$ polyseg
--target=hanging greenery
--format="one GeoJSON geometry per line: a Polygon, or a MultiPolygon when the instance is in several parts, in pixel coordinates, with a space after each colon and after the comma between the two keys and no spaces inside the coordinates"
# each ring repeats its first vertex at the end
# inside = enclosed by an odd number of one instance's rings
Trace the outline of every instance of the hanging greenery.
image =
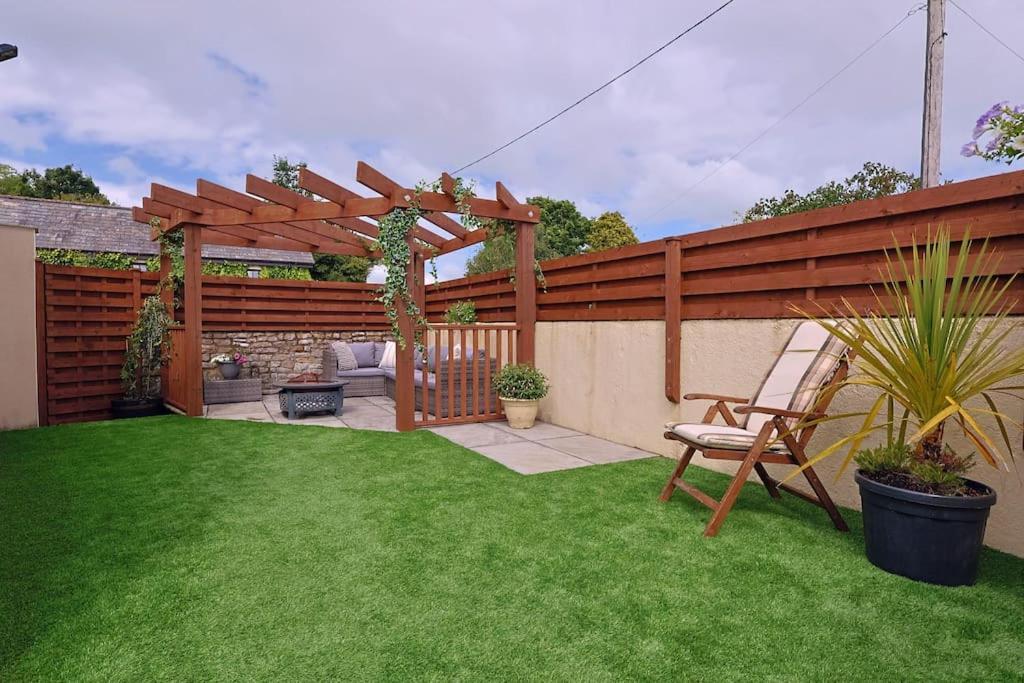
{"type": "MultiPolygon", "coordinates": [[[[406,342],[398,325],[398,311],[404,309],[414,323],[417,333],[414,342],[419,346],[421,331],[426,321],[413,296],[406,278],[406,272],[412,256],[408,237],[423,213],[419,204],[420,195],[425,191],[440,192],[442,183],[438,180],[432,183],[418,182],[412,195],[405,198],[409,203],[409,208],[397,208],[377,220],[379,228],[378,245],[382,253],[382,264],[386,270],[385,280],[378,298],[383,304],[396,342],[401,348],[405,348],[406,342]]],[[[472,213],[471,200],[475,195],[475,184],[456,177],[452,193],[463,225],[467,230],[490,229],[502,231],[515,229],[512,222],[498,220],[484,220],[472,213]]],[[[538,282],[546,291],[546,282],[539,262],[534,258],[534,271],[538,282]]],[[[431,250],[430,265],[432,276],[437,280],[436,258],[437,250],[431,250]]]]}
{"type": "MultiPolygon", "coordinates": [[[[404,310],[413,321],[417,331],[414,343],[419,346],[422,328],[426,325],[426,320],[413,295],[406,277],[407,269],[413,256],[408,237],[423,214],[418,200],[424,191],[440,192],[440,180],[432,183],[418,182],[411,196],[406,197],[410,207],[395,209],[378,219],[379,234],[377,240],[386,274],[378,299],[382,302],[392,330],[392,334],[399,347],[404,349],[407,342],[398,325],[399,311],[404,310]]],[[[475,196],[473,184],[464,182],[462,178],[455,178],[453,193],[463,226],[468,230],[480,229],[485,224],[471,212],[470,199],[475,196]]],[[[437,250],[433,249],[430,256],[431,274],[437,279],[436,258],[437,250]]]]}

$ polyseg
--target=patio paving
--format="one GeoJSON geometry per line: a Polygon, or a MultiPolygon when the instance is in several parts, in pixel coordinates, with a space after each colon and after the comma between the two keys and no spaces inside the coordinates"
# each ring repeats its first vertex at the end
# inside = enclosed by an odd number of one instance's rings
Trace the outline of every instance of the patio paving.
{"type": "MultiPolygon", "coordinates": [[[[521,474],[528,475],[659,456],[654,454],[548,423],[537,422],[533,428],[526,430],[511,429],[505,421],[432,427],[426,429],[521,474]]],[[[213,419],[271,422],[296,426],[309,425],[382,431],[396,431],[394,401],[386,397],[346,397],[342,416],[324,415],[309,415],[290,421],[279,409],[277,394],[264,396],[263,401],[242,403],[210,405],[205,407],[205,417],[213,419]]]]}

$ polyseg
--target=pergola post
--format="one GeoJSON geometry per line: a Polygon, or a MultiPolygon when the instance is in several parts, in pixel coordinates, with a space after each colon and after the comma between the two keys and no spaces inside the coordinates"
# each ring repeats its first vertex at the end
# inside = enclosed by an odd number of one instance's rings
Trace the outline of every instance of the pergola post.
{"type": "Polygon", "coordinates": [[[200,225],[186,223],[181,226],[184,231],[184,322],[185,326],[184,343],[185,380],[186,392],[186,415],[191,416],[201,416],[203,412],[203,381],[201,344],[202,326],[202,272],[201,251],[203,230],[200,225]]]}
{"type": "MultiPolygon", "coordinates": [[[[416,321],[407,313],[405,303],[398,301],[398,326],[402,337],[405,341],[405,347],[396,348],[396,420],[396,429],[401,432],[412,431],[415,427],[415,359],[416,321]]],[[[414,301],[418,303],[422,300],[420,293],[423,286],[424,268],[424,261],[412,248],[413,244],[411,235],[408,239],[411,256],[406,268],[407,285],[414,301]]]]}
{"type": "Polygon", "coordinates": [[[517,363],[533,364],[535,359],[535,329],[537,313],[536,303],[535,246],[535,224],[521,222],[516,224],[516,264],[515,268],[516,290],[517,355],[517,363]]]}
{"type": "MultiPolygon", "coordinates": [[[[159,297],[168,315],[173,319],[174,315],[173,293],[172,268],[172,260],[162,241],[159,241],[159,297]]],[[[170,379],[169,366],[165,361],[160,370],[161,384],[161,397],[167,399],[170,379]]]]}

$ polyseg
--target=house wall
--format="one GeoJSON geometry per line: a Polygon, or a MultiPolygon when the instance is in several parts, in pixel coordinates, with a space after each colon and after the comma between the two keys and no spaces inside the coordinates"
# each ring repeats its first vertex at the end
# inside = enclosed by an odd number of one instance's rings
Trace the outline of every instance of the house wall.
{"type": "Polygon", "coordinates": [[[35,231],[29,228],[0,225],[0,322],[0,424],[0,429],[33,427],[38,424],[36,358],[35,231]]]}
{"type": "MultiPolygon", "coordinates": [[[[541,403],[541,419],[670,457],[678,456],[681,446],[662,437],[664,423],[671,420],[699,422],[707,408],[707,401],[686,401],[675,405],[664,398],[665,324],[655,321],[625,322],[542,322],[537,324],[536,364],[551,379],[552,391],[541,403]]],[[[681,327],[682,364],[681,371],[682,392],[709,392],[740,396],[752,395],[798,321],[786,319],[684,321],[681,327]]],[[[1020,473],[999,473],[982,462],[969,475],[994,487],[1000,498],[990,517],[986,541],[990,546],[1024,557],[1024,455],[1019,432],[1010,438],[1020,473]]],[[[825,460],[816,468],[838,504],[859,509],[859,498],[851,467],[834,482],[841,455],[825,460]]],[[[871,401],[870,392],[849,388],[835,398],[831,410],[834,414],[867,410],[871,401]]],[[[809,450],[812,454],[856,428],[853,420],[822,425],[814,437],[809,450]]],[[[1014,421],[1024,422],[1024,402],[1005,399],[1000,406],[1014,421]]],[[[1017,327],[1006,340],[1007,347],[1024,345],[1024,327],[1018,317],[1012,321],[1017,327]]],[[[720,471],[735,471],[735,464],[698,458],[693,463],[720,471]]],[[[949,429],[950,443],[958,453],[975,450],[953,429],[949,429]]],[[[651,496],[656,496],[664,481],[651,481],[651,496]]],[[[790,468],[769,466],[777,478],[790,468]]],[[[875,445],[878,437],[864,445],[875,445]]],[[[671,466],[666,462],[665,477],[671,466]]]]}

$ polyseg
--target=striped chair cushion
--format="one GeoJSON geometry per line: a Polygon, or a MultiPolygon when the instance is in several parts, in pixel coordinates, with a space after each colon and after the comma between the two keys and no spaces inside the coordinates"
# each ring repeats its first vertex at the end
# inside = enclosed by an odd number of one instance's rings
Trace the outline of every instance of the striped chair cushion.
{"type": "MultiPolygon", "coordinates": [[[[713,448],[717,449],[746,451],[752,446],[756,438],[757,434],[742,428],[722,425],[693,424],[669,422],[664,426],[671,431],[688,445],[701,449],[713,448]]],[[[766,450],[776,452],[787,452],[788,448],[781,440],[768,445],[766,450]]]]}
{"type": "MultiPolygon", "coordinates": [[[[753,400],[752,405],[805,412],[813,408],[823,386],[831,379],[848,350],[848,346],[815,322],[806,320],[797,326],[774,365],[766,376],[753,400]]],[[[761,414],[750,414],[742,426],[748,431],[756,434],[772,416],[761,414]]],[[[797,421],[791,418],[786,422],[791,428],[797,421]]]]}

